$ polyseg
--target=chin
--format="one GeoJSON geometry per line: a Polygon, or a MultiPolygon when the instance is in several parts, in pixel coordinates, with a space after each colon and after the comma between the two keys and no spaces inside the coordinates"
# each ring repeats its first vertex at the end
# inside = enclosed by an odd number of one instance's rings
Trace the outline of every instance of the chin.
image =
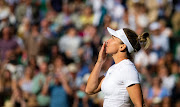
{"type": "Polygon", "coordinates": [[[113,53],[106,50],[106,54],[110,54],[111,55],[113,53]]]}

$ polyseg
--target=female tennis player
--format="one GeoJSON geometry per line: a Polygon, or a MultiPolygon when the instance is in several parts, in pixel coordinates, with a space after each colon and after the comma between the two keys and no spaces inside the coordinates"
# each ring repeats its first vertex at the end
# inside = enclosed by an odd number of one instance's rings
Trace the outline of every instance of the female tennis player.
{"type": "Polygon", "coordinates": [[[141,43],[143,47],[146,48],[148,47],[150,43],[149,34],[147,33],[143,33],[143,34],[139,36],[133,31],[127,28],[120,29],[116,31],[110,28],[107,28],[108,32],[113,36],[103,44],[99,53],[98,59],[92,72],[91,73],[87,83],[86,90],[85,88],[86,93],[90,94],[94,94],[102,90],[105,96],[104,99],[103,107],[130,107],[132,106],[141,107],[143,106],[143,97],[141,89],[138,71],[136,69],[133,63],[130,59],[131,59],[131,54],[140,50],[141,48],[141,43]],[[114,60],[115,64],[111,66],[108,70],[104,75],[100,77],[100,72],[103,64],[106,60],[107,53],[108,54],[110,54],[114,60]]]}

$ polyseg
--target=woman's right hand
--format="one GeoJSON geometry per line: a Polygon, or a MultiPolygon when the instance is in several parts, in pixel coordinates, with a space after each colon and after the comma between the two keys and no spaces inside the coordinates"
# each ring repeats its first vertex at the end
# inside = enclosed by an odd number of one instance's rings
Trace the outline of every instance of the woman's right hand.
{"type": "Polygon", "coordinates": [[[106,43],[104,42],[100,50],[98,57],[98,61],[96,62],[104,63],[106,60],[107,55],[106,50],[106,43]]]}

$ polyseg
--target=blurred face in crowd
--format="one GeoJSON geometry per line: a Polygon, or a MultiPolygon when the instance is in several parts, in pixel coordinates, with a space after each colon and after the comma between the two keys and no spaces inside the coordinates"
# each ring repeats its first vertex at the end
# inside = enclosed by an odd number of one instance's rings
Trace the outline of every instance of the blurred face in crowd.
{"type": "Polygon", "coordinates": [[[161,78],[169,76],[168,75],[168,71],[167,67],[163,66],[159,68],[158,74],[161,78]]]}
{"type": "Polygon", "coordinates": [[[129,16],[128,11],[126,11],[123,17],[123,19],[125,23],[129,24],[129,16]]]}
{"type": "Polygon", "coordinates": [[[54,55],[58,54],[58,46],[54,45],[55,46],[52,46],[51,50],[51,54],[54,55]]]}
{"type": "Polygon", "coordinates": [[[25,72],[25,76],[30,77],[31,79],[32,75],[32,69],[29,67],[27,67],[25,72]]]}
{"type": "Polygon", "coordinates": [[[49,26],[49,24],[48,20],[45,19],[41,21],[41,27],[46,28],[50,27],[49,26]]]}
{"type": "Polygon", "coordinates": [[[92,14],[92,10],[90,6],[87,6],[84,10],[84,15],[87,15],[88,16],[92,14]]]}
{"type": "Polygon", "coordinates": [[[171,71],[173,74],[177,74],[179,69],[178,63],[174,62],[171,67],[171,71]]]}
{"type": "Polygon", "coordinates": [[[3,38],[5,40],[9,40],[11,35],[10,32],[10,28],[9,27],[5,27],[2,32],[3,38]]]}
{"type": "Polygon", "coordinates": [[[69,14],[70,13],[69,6],[68,4],[63,4],[63,6],[62,11],[67,14],[69,14]]]}
{"type": "Polygon", "coordinates": [[[4,5],[4,1],[2,0],[0,0],[0,6],[3,6],[4,5]]]}
{"type": "Polygon", "coordinates": [[[109,15],[105,15],[104,19],[104,23],[109,22],[111,22],[111,16],[109,15]]]}
{"type": "Polygon", "coordinates": [[[154,77],[152,81],[153,85],[153,86],[160,87],[161,85],[161,79],[158,77],[154,77]]]}
{"type": "Polygon", "coordinates": [[[159,36],[160,34],[160,29],[155,29],[157,30],[153,30],[151,31],[154,36],[159,36]]]}
{"type": "Polygon", "coordinates": [[[40,65],[40,71],[45,74],[46,73],[48,72],[47,65],[47,63],[46,62],[42,62],[40,65]]]}
{"type": "Polygon", "coordinates": [[[29,65],[34,66],[36,66],[36,61],[35,57],[30,57],[29,61],[29,65]]]}
{"type": "Polygon", "coordinates": [[[59,67],[63,65],[63,63],[62,58],[58,57],[56,58],[54,63],[55,67],[59,67]]]}
{"type": "Polygon", "coordinates": [[[26,5],[30,5],[32,2],[32,0],[22,0],[25,1],[26,5]]]}
{"type": "Polygon", "coordinates": [[[37,25],[33,25],[32,28],[32,34],[34,32],[38,32],[38,26],[37,25]]]}
{"type": "Polygon", "coordinates": [[[71,27],[68,31],[68,36],[72,37],[76,36],[76,29],[72,28],[71,27]]]}
{"type": "Polygon", "coordinates": [[[90,26],[89,30],[90,30],[89,34],[90,32],[90,36],[92,36],[92,39],[96,34],[97,30],[94,26],[90,26]]]}
{"type": "Polygon", "coordinates": [[[3,76],[5,79],[6,80],[10,80],[11,78],[11,73],[7,70],[6,69],[3,76]]]}

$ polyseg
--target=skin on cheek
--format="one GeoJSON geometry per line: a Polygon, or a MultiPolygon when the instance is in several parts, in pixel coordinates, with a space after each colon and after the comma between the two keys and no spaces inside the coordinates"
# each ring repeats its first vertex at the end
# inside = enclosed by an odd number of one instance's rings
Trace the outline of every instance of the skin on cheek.
{"type": "Polygon", "coordinates": [[[112,38],[107,41],[108,43],[107,42],[106,53],[109,54],[113,54],[117,53],[119,48],[120,42],[120,40],[119,39],[114,37],[115,38],[112,38]]]}

